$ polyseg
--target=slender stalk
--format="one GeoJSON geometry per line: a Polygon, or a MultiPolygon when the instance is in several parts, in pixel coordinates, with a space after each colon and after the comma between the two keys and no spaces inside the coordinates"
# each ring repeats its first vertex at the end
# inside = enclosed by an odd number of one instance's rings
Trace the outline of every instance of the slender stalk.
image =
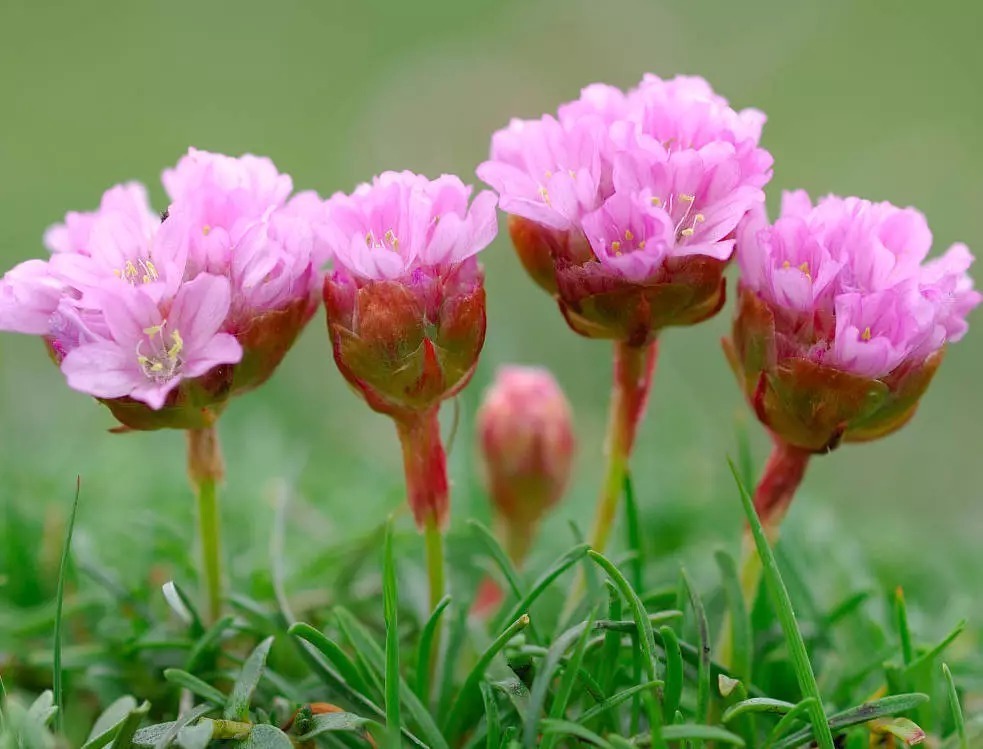
{"type": "Polygon", "coordinates": [[[598,552],[603,552],[609,540],[624,482],[639,423],[646,407],[657,357],[657,340],[642,346],[633,346],[623,342],[616,342],[614,352],[614,375],[606,445],[606,471],[589,540],[591,547],[598,552]]]}
{"type": "Polygon", "coordinates": [[[224,468],[216,431],[214,425],[202,429],[187,431],[188,457],[188,472],[192,486],[196,490],[202,575],[205,587],[205,615],[209,624],[220,618],[222,606],[222,572],[220,514],[217,493],[217,484],[222,479],[224,468]]]}
{"type": "MultiPolygon", "coordinates": [[[[780,525],[804,476],[811,454],[807,451],[795,447],[776,437],[773,448],[753,497],[754,507],[770,544],[774,544],[777,540],[780,525]]],[[[746,527],[742,543],[740,574],[742,591],[747,607],[750,612],[761,578],[761,562],[757,554],[750,527],[746,527]]]]}
{"type": "MultiPolygon", "coordinates": [[[[407,497],[418,526],[424,532],[426,563],[429,586],[430,612],[437,608],[445,593],[443,531],[449,509],[449,493],[445,450],[441,439],[437,406],[421,412],[402,414],[395,419],[403,453],[407,497]]],[[[429,670],[432,684],[440,652],[441,626],[439,621],[434,630],[429,670]]]]}
{"type": "MultiPolygon", "coordinates": [[[[811,453],[792,446],[776,437],[773,448],[753,497],[753,504],[770,545],[776,543],[780,525],[804,476],[811,453]]],[[[762,563],[756,549],[750,526],[745,526],[742,540],[738,571],[742,596],[748,613],[752,611],[762,577],[762,563]]],[[[717,647],[719,662],[729,667],[733,665],[733,644],[731,636],[732,618],[729,611],[725,615],[717,647]]]]}

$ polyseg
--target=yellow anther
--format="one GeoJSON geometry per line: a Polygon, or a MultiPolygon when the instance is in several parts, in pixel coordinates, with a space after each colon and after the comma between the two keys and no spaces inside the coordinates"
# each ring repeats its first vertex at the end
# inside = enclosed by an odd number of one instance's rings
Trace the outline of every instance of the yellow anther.
{"type": "Polygon", "coordinates": [[[625,230],[624,236],[626,241],[630,241],[634,239],[633,233],[629,230],[625,230]]]}
{"type": "Polygon", "coordinates": [[[695,196],[687,194],[681,193],[679,195],[679,199],[687,203],[693,203],[695,200],[695,196]]]}
{"type": "Polygon", "coordinates": [[[553,172],[549,170],[545,170],[545,179],[548,180],[552,178],[553,174],[553,172]]]}
{"type": "Polygon", "coordinates": [[[788,269],[791,267],[790,263],[787,259],[782,265],[782,269],[788,269]]]}
{"type": "Polygon", "coordinates": [[[171,338],[174,343],[167,351],[168,358],[173,360],[177,358],[180,353],[183,349],[183,340],[178,331],[174,330],[171,334],[171,338]]]}
{"type": "Polygon", "coordinates": [[[539,187],[539,193],[543,200],[547,205],[550,205],[550,200],[548,192],[545,187],[539,187]]]}
{"type": "Polygon", "coordinates": [[[148,274],[154,281],[158,280],[159,276],[158,272],[155,266],[151,260],[145,260],[144,265],[148,274]]]}
{"type": "Polygon", "coordinates": [[[810,272],[810,268],[808,262],[804,262],[797,268],[810,280],[812,280],[810,272]]]}
{"type": "Polygon", "coordinates": [[[142,366],[147,366],[150,362],[149,358],[144,355],[138,354],[137,359],[138,363],[142,366]]]}
{"type": "Polygon", "coordinates": [[[865,341],[870,341],[872,336],[870,326],[866,327],[861,335],[861,340],[865,341]]]}
{"type": "Polygon", "coordinates": [[[212,228],[210,225],[207,224],[202,226],[202,233],[204,236],[208,236],[212,228]]]}
{"type": "Polygon", "coordinates": [[[148,336],[154,336],[160,334],[163,329],[164,325],[163,324],[151,326],[143,330],[144,334],[148,336]]]}
{"type": "Polygon", "coordinates": [[[662,203],[661,199],[657,196],[653,196],[651,199],[651,204],[656,207],[661,207],[662,203]]]}
{"type": "Polygon", "coordinates": [[[644,249],[646,243],[644,239],[637,244],[638,249],[644,249]]]}
{"type": "Polygon", "coordinates": [[[687,229],[683,229],[680,233],[683,237],[689,237],[693,235],[695,231],[691,228],[685,228],[687,229]]]}
{"type": "Polygon", "coordinates": [[[150,365],[150,370],[153,372],[158,372],[163,371],[164,367],[162,362],[155,360],[150,365]]]}
{"type": "Polygon", "coordinates": [[[117,278],[121,278],[122,274],[120,270],[118,269],[113,269],[113,273],[117,278]]]}
{"type": "Polygon", "coordinates": [[[613,252],[617,255],[621,255],[621,242],[616,240],[611,243],[611,248],[613,252]]]}
{"type": "Polygon", "coordinates": [[[701,213],[697,213],[694,217],[694,224],[699,223],[701,223],[705,221],[705,215],[701,213]]]}
{"type": "Polygon", "coordinates": [[[385,235],[385,239],[391,246],[393,250],[398,249],[399,240],[392,229],[389,229],[385,235]]]}

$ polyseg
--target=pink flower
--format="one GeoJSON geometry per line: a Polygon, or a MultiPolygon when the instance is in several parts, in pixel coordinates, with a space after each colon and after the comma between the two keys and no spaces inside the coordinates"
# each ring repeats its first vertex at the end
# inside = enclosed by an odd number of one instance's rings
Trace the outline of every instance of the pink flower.
{"type": "Polygon", "coordinates": [[[110,337],[80,345],[65,356],[61,366],[70,387],[103,399],[129,397],[147,404],[152,409],[162,409],[170,393],[183,381],[201,377],[219,365],[239,363],[243,354],[242,348],[233,335],[220,332],[230,305],[229,281],[220,277],[203,274],[182,285],[165,317],[151,296],[140,289],[112,289],[101,295],[103,313],[110,337]]]}
{"type": "Polygon", "coordinates": [[[445,175],[433,181],[408,172],[389,172],[358,188],[350,195],[337,194],[328,201],[325,221],[316,228],[334,256],[336,269],[324,282],[324,295],[335,359],[342,372],[376,410],[392,413],[430,408],[465,385],[472,373],[484,339],[485,317],[483,278],[474,256],[491,242],[497,231],[494,194],[484,191],[468,206],[470,190],[457,177],[445,175]]]}
{"type": "Polygon", "coordinates": [[[896,429],[909,418],[939,363],[946,342],[959,340],[967,329],[966,315],[982,301],[967,271],[973,259],[965,245],[955,245],[940,258],[924,263],[933,241],[925,219],[917,210],[852,198],[826,197],[814,206],[804,192],[785,194],[780,218],[769,227],[762,210],[749,219],[740,232],[738,258],[742,273],[740,297],[729,354],[739,379],[761,419],[790,445],[809,450],[826,449],[840,439],[870,439],[896,429]]]}
{"type": "Polygon", "coordinates": [[[579,100],[560,106],[557,118],[513,122],[492,138],[491,160],[478,167],[478,175],[500,192],[499,206],[510,215],[509,230],[520,259],[534,280],[557,298],[569,325],[581,335],[626,341],[638,345],[650,340],[665,326],[694,324],[715,313],[723,302],[723,268],[733,252],[735,230],[748,212],[765,200],[761,188],[771,177],[771,156],[758,146],[764,116],[752,109],[737,113],[701,79],[681,77],[667,81],[647,75],[638,87],[627,92],[597,83],[584,89],[579,100]]]}
{"type": "Polygon", "coordinates": [[[209,409],[218,411],[229,396],[256,387],[270,376],[316,308],[327,249],[312,227],[322,216],[325,204],[311,192],[288,198],[292,184],[269,160],[247,155],[238,159],[191,150],[176,169],[165,171],[164,180],[174,202],[160,217],[149,209],[144,188],[134,182],[107,190],[96,212],[67,214],[65,222],[49,229],[44,238],[53,254],[48,261],[30,261],[10,271],[0,282],[0,329],[43,336],[72,386],[103,399],[125,425],[139,429],[173,426],[195,428],[209,409]],[[157,334],[135,338],[134,327],[126,328],[123,313],[157,334]],[[203,301],[195,290],[206,288],[216,299],[203,301]],[[194,315],[204,315],[203,329],[195,326],[194,315]],[[138,378],[153,373],[152,383],[138,378]],[[140,366],[134,350],[140,345],[140,366]]]}

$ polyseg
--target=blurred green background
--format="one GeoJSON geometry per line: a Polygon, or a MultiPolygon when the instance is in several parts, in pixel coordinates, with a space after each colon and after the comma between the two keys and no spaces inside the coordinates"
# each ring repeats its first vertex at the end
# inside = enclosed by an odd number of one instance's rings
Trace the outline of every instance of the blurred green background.
{"type": "MultiPolygon", "coordinates": [[[[385,168],[459,173],[467,180],[487,153],[490,134],[513,116],[539,116],[595,80],[630,86],[645,72],[702,74],[737,107],[757,106],[770,116],[763,140],[777,161],[769,199],[773,208],[784,187],[859,195],[919,206],[935,231],[937,252],[960,239],[979,249],[983,232],[983,146],[980,138],[983,5],[964,2],[654,2],[650,0],[487,0],[208,2],[187,0],[107,2],[1,0],[0,19],[0,257],[5,267],[42,253],[41,232],[68,210],[93,209],[105,187],[134,178],[149,185],[158,208],[165,206],[158,175],[189,147],[269,155],[300,189],[347,190],[385,168]]],[[[399,453],[392,426],[357,400],[334,369],[320,314],[269,385],[231,405],[221,426],[229,472],[223,503],[233,571],[241,578],[264,566],[273,487],[282,479],[295,490],[288,549],[301,558],[378,523],[402,499],[399,453]]],[[[67,387],[37,341],[5,334],[0,341],[0,517],[53,523],[67,511],[76,474],[84,479],[79,538],[102,560],[133,580],[146,575],[156,549],[165,543],[193,544],[193,507],[183,470],[183,437],[173,433],[112,435],[110,413],[67,387]]],[[[836,544],[842,529],[869,548],[892,580],[906,581],[978,561],[983,515],[979,429],[983,330],[952,348],[915,421],[898,435],[869,446],[850,446],[814,462],[791,522],[817,545],[836,544]]],[[[752,434],[756,461],[763,462],[768,445],[741,400],[718,346],[732,313],[730,307],[710,324],[667,332],[651,404],[633,466],[654,546],[682,523],[721,543],[737,539],[740,512],[724,457],[735,452],[740,423],[752,434]]],[[[506,362],[541,363],[553,369],[575,405],[581,457],[570,497],[550,527],[549,542],[567,543],[566,517],[587,526],[600,473],[600,450],[610,377],[610,347],[569,333],[554,306],[523,274],[504,235],[482,256],[488,272],[489,333],[478,376],[461,400],[461,426],[452,454],[456,520],[486,512],[475,489],[470,414],[495,368],[506,362]]],[[[7,558],[7,586],[17,586],[16,560],[7,558]]]]}

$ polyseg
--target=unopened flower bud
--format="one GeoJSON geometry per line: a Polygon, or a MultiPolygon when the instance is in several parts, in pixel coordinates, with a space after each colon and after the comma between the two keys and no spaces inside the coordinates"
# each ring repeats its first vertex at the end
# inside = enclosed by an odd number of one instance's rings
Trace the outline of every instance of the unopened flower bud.
{"type": "Polygon", "coordinates": [[[570,405],[552,375],[543,368],[510,366],[501,369],[486,395],[477,417],[478,438],[488,490],[498,521],[502,524],[508,550],[514,561],[519,564],[525,555],[541,520],[562,496],[570,476],[575,445],[570,405]]]}

